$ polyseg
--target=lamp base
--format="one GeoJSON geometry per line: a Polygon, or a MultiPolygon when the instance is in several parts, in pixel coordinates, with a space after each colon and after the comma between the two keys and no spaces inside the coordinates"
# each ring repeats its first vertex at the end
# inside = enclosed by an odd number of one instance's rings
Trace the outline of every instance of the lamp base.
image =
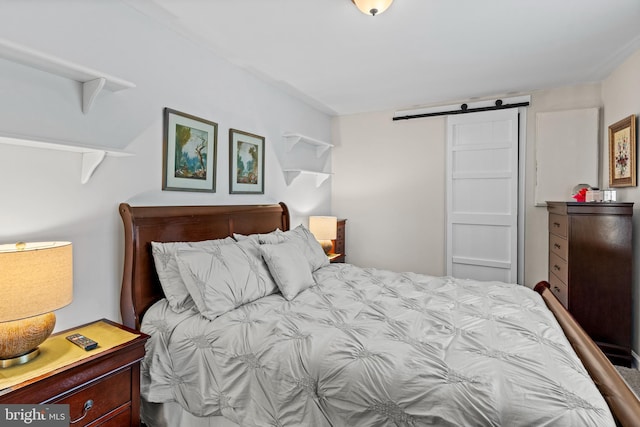
{"type": "Polygon", "coordinates": [[[325,254],[329,254],[333,246],[332,241],[330,240],[319,240],[319,242],[321,246],[325,253],[325,254]]]}
{"type": "Polygon", "coordinates": [[[40,352],[39,348],[36,348],[28,352],[19,356],[7,359],[0,359],[0,368],[5,368],[26,363],[38,356],[40,352]]]}
{"type": "Polygon", "coordinates": [[[0,322],[0,368],[4,368],[15,365],[22,364],[34,359],[40,353],[37,347],[50,336],[55,326],[56,319],[54,313],[46,313],[41,315],[31,317],[14,321],[0,322]]]}

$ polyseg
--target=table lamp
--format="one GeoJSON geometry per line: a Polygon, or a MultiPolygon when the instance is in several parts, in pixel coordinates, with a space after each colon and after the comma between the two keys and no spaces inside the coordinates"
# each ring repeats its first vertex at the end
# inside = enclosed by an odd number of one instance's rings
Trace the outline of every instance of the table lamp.
{"type": "Polygon", "coordinates": [[[70,304],[73,295],[72,244],[68,242],[49,242],[21,243],[0,245],[0,369],[27,362],[38,356],[39,352],[38,346],[52,333],[55,325],[55,315],[52,311],[70,304]]]}
{"type": "Polygon", "coordinates": [[[332,240],[336,239],[337,235],[337,217],[329,216],[309,216],[309,229],[314,236],[320,243],[325,253],[328,254],[332,247],[332,240]]]}

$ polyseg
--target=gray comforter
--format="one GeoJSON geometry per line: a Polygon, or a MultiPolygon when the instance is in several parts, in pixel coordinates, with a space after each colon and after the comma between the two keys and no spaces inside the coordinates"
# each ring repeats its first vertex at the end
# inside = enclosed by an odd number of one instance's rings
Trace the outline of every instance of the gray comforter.
{"type": "Polygon", "coordinates": [[[481,282],[360,268],[346,264],[332,264],[315,272],[316,285],[289,302],[276,293],[227,313],[211,322],[192,310],[177,315],[161,300],[145,314],[142,330],[151,335],[142,367],[142,395],[149,402],[176,401],[194,415],[222,415],[243,426],[582,426],[615,426],[607,405],[539,295],[526,287],[495,282],[481,282]]]}

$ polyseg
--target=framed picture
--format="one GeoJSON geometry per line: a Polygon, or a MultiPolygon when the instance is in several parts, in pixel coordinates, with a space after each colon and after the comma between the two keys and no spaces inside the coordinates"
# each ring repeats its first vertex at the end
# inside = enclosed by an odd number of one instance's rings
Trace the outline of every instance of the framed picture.
{"type": "Polygon", "coordinates": [[[636,186],[636,133],[635,128],[636,116],[632,115],[617,122],[609,127],[609,183],[610,187],[621,187],[636,186]]]}
{"type": "Polygon", "coordinates": [[[188,191],[215,192],[216,174],[217,130],[217,123],[167,108],[164,110],[163,161],[163,177],[162,190],[188,191]]]}
{"type": "Polygon", "coordinates": [[[229,129],[229,146],[230,194],[264,194],[264,156],[265,138],[260,136],[234,129],[229,129]]]}

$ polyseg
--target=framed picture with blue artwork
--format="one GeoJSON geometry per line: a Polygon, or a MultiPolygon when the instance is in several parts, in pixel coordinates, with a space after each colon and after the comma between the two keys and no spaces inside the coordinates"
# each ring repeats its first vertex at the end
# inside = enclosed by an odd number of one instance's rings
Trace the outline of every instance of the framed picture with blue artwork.
{"type": "Polygon", "coordinates": [[[230,176],[230,186],[229,190],[230,194],[264,194],[264,160],[265,138],[257,135],[230,128],[229,133],[229,145],[230,160],[229,164],[230,176]]]}
{"type": "Polygon", "coordinates": [[[217,127],[217,123],[167,108],[164,108],[163,162],[162,190],[186,191],[215,192],[216,186],[216,179],[217,127]]]}

